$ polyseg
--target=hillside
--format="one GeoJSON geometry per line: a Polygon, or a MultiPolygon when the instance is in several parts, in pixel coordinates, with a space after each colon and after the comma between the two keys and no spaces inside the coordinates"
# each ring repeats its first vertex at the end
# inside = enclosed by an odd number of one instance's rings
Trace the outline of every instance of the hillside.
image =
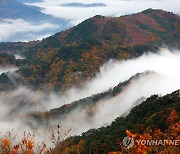
{"type": "Polygon", "coordinates": [[[19,2],[15,0],[11,1],[13,0],[0,0],[0,18],[3,19],[7,19],[5,18],[12,19],[16,19],[21,18],[27,20],[37,20],[43,17],[45,19],[43,16],[45,16],[45,15],[41,13],[34,8],[30,6],[28,6],[19,2]]]}
{"type": "Polygon", "coordinates": [[[65,154],[86,154],[90,153],[97,154],[103,154],[107,153],[109,154],[128,153],[132,154],[137,153],[170,153],[174,154],[178,153],[180,149],[179,146],[170,145],[166,144],[152,145],[145,145],[141,142],[138,146],[137,140],[160,140],[164,141],[165,140],[170,142],[175,140],[179,141],[180,123],[180,98],[179,94],[180,92],[179,90],[169,94],[162,96],[154,95],[148,98],[143,102],[132,109],[128,115],[120,116],[108,126],[96,129],[92,129],[85,132],[80,136],[74,136],[68,137],[70,130],[63,130],[61,125],[57,125],[56,129],[53,131],[48,133],[49,136],[43,140],[41,138],[45,133],[41,130],[38,134],[40,137],[37,142],[35,138],[37,134],[32,134],[28,132],[19,132],[23,135],[20,138],[16,133],[14,135],[13,131],[9,131],[3,134],[1,142],[0,152],[13,153],[23,153],[25,150],[28,153],[47,153],[54,154],[58,153],[65,154]],[[130,148],[128,150],[122,145],[122,141],[125,136],[130,136],[128,137],[134,138],[134,145],[130,148]],[[51,148],[47,145],[51,144],[51,148]],[[39,142],[40,139],[43,143],[39,142]]]}
{"type": "MultiPolygon", "coordinates": [[[[98,16],[88,19],[76,26],[68,30],[56,34],[43,40],[36,45],[28,48],[24,54],[31,63],[28,67],[20,69],[19,72],[26,80],[28,85],[33,85],[37,88],[56,91],[68,89],[74,85],[80,83],[93,77],[95,72],[99,71],[99,67],[110,59],[119,59],[117,60],[127,59],[139,56],[148,51],[154,52],[161,46],[165,44],[169,47],[179,47],[180,45],[179,39],[180,27],[180,17],[172,13],[161,10],[155,10],[149,9],[136,14],[114,18],[108,17],[98,16]]],[[[2,50],[5,50],[6,46],[5,44],[2,50]]]]}
{"type": "MultiPolygon", "coordinates": [[[[54,150],[55,151],[57,150],[62,153],[77,153],[78,150],[81,153],[85,153],[102,154],[115,151],[124,153],[124,148],[121,144],[122,139],[127,135],[131,136],[131,135],[137,138],[141,135],[141,139],[148,139],[148,137],[152,137],[152,139],[158,139],[158,137],[161,139],[168,139],[169,134],[172,138],[170,139],[179,139],[179,135],[180,129],[179,125],[180,115],[180,102],[179,91],[176,91],[171,94],[161,97],[157,95],[152,96],[142,103],[133,108],[128,115],[123,117],[119,117],[109,126],[90,130],[84,133],[80,136],[70,137],[54,150]]],[[[147,153],[156,152],[154,153],[161,152],[165,152],[176,153],[180,150],[178,146],[148,146],[150,147],[143,146],[139,147],[137,146],[135,147],[128,152],[133,153],[137,153],[136,149],[140,152],[149,152],[147,153]]]]}
{"type": "MultiPolygon", "coordinates": [[[[158,140],[180,140],[180,96],[179,83],[180,73],[179,69],[180,63],[180,50],[169,50],[173,48],[180,48],[180,16],[161,10],[148,9],[139,13],[135,14],[112,18],[98,15],[88,19],[76,26],[68,30],[57,33],[54,35],[40,41],[24,42],[14,42],[0,43],[0,78],[0,153],[24,153],[81,154],[102,154],[135,153],[139,154],[143,153],[178,153],[180,150],[180,146],[173,146],[165,145],[153,146],[137,145],[136,140],[134,146],[128,150],[121,144],[125,135],[135,139],[147,140],[153,139],[158,140]],[[167,47],[159,50],[161,46],[167,47]],[[17,55],[22,58],[18,59],[17,55]]],[[[30,7],[17,1],[5,0],[0,0],[0,11],[7,7],[8,11],[4,11],[7,15],[11,15],[10,9],[19,4],[24,7],[30,7]],[[6,5],[10,2],[15,5],[6,5]]],[[[23,8],[17,10],[17,16],[19,12],[23,8]]],[[[36,15],[32,18],[37,20],[36,15]]],[[[21,17],[25,19],[27,16],[21,17]]]]}
{"type": "Polygon", "coordinates": [[[5,42],[7,43],[3,42],[0,42],[0,53],[4,53],[3,52],[7,53],[14,54],[18,53],[21,54],[26,51],[31,47],[36,45],[40,42],[38,41],[31,41],[29,42],[5,42]]]}
{"type": "MultiPolygon", "coordinates": [[[[126,81],[118,84],[118,85],[111,89],[102,93],[95,94],[89,97],[84,98],[76,101],[69,104],[66,104],[58,108],[51,109],[50,111],[43,112],[39,112],[33,113],[30,115],[34,120],[33,119],[34,123],[36,120],[37,125],[42,124],[40,125],[44,125],[47,127],[51,122],[53,120],[63,121],[68,115],[69,114],[73,113],[74,111],[79,109],[81,110],[85,110],[88,114],[90,116],[86,117],[90,120],[93,117],[91,117],[96,111],[96,110],[98,103],[100,104],[101,102],[105,100],[109,100],[112,98],[114,98],[122,92],[128,84],[129,84],[134,80],[139,78],[143,75],[148,75],[148,71],[147,73],[137,74],[126,81]]],[[[133,100],[137,103],[134,104],[138,103],[138,100],[133,100]]],[[[143,100],[145,98],[139,98],[143,100]]]]}
{"type": "Polygon", "coordinates": [[[96,39],[103,42],[107,44],[107,46],[111,45],[116,45],[118,44],[124,48],[128,46],[133,47],[139,45],[159,43],[159,44],[164,43],[171,44],[170,39],[173,38],[172,42],[175,42],[179,44],[178,39],[179,35],[179,23],[180,17],[172,13],[163,11],[164,10],[157,10],[149,9],[142,12],[136,14],[118,17],[114,18],[101,16],[96,16],[92,18],[86,20],[80,24],[64,32],[55,34],[55,35],[50,37],[46,39],[42,42],[42,48],[51,47],[55,48],[63,46],[67,44],[69,45],[73,44],[87,40],[96,39]]]}

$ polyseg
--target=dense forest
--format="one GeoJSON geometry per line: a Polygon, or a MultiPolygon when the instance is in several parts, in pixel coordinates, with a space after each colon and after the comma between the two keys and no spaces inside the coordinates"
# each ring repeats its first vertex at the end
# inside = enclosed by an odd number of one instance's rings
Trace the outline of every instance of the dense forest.
{"type": "MultiPolygon", "coordinates": [[[[126,134],[126,130],[130,131],[133,134],[138,133],[146,138],[148,134],[152,137],[157,138],[162,135],[165,140],[168,135],[172,135],[172,139],[179,139],[180,135],[180,124],[179,126],[180,107],[179,90],[171,94],[161,97],[157,95],[152,96],[145,101],[139,105],[133,108],[128,115],[123,117],[119,117],[109,126],[96,129],[89,130],[89,131],[82,134],[82,136],[71,137],[64,142],[62,146],[62,151],[67,152],[68,149],[70,153],[77,153],[79,146],[82,146],[82,153],[95,153],[99,154],[107,153],[113,151],[119,151],[123,150],[123,146],[120,143],[125,136],[131,134],[126,134]],[[176,134],[173,136],[172,134],[176,134]]],[[[141,152],[146,152],[144,151],[151,152],[171,152],[175,153],[180,150],[178,146],[172,147],[164,147],[166,146],[158,148],[152,147],[148,149],[143,149],[146,147],[142,147],[141,152]]],[[[131,151],[132,153],[137,152],[134,150],[138,150],[138,147],[136,147],[131,151]]]]}
{"type": "Polygon", "coordinates": [[[169,47],[179,47],[180,22],[180,17],[172,13],[159,10],[148,9],[140,13],[131,15],[112,18],[110,17],[96,16],[86,20],[78,25],[68,30],[61,32],[42,40],[42,41],[26,43],[1,43],[0,47],[0,51],[6,51],[11,52],[15,51],[24,55],[29,62],[28,67],[23,67],[19,69],[18,73],[25,78],[27,87],[29,85],[34,86],[35,89],[44,89],[49,90],[62,91],[93,77],[95,72],[99,71],[99,67],[110,59],[116,59],[121,60],[128,59],[139,56],[148,51],[155,52],[162,46],[165,45],[169,47]]]}
{"type": "MultiPolygon", "coordinates": [[[[52,132],[51,136],[48,142],[52,142],[53,146],[52,148],[48,148],[46,144],[47,140],[45,141],[39,142],[39,144],[33,140],[34,136],[28,132],[24,132],[22,139],[16,141],[17,136],[11,131],[7,132],[6,136],[2,137],[1,152],[7,153],[11,153],[16,154],[17,152],[32,153],[46,153],[79,154],[86,154],[90,153],[94,154],[115,153],[127,153],[122,144],[122,140],[126,135],[133,137],[137,139],[158,139],[165,140],[169,139],[174,140],[179,140],[180,134],[180,96],[180,91],[179,90],[170,94],[163,96],[154,95],[148,98],[142,103],[133,108],[128,115],[126,115],[119,117],[109,126],[96,129],[92,129],[84,133],[80,136],[69,137],[70,130],[63,131],[61,125],[58,125],[54,132],[52,132]]],[[[179,153],[179,146],[170,146],[166,145],[156,146],[135,145],[127,152],[132,153],[179,153]]]]}
{"type": "MultiPolygon", "coordinates": [[[[123,90],[132,80],[140,78],[142,75],[146,75],[149,73],[147,72],[148,73],[137,74],[126,81],[118,84],[118,85],[113,88],[108,90],[108,91],[101,93],[92,95],[92,96],[81,99],[71,103],[72,104],[66,104],[62,106],[59,108],[51,109],[50,111],[33,113],[31,116],[34,118],[34,121],[37,121],[37,124],[42,124],[46,125],[52,121],[53,120],[57,119],[60,121],[64,119],[67,115],[77,109],[83,110],[84,109],[88,112],[89,116],[90,119],[91,117],[95,111],[96,105],[101,101],[115,97],[120,94],[123,90]]],[[[145,98],[141,98],[142,100],[145,98]]],[[[139,101],[135,102],[138,103],[138,102],[139,101]]]]}
{"type": "MultiPolygon", "coordinates": [[[[21,132],[20,136],[15,132],[10,130],[5,134],[0,134],[0,153],[7,154],[35,154],[47,153],[58,154],[89,154],[148,153],[178,153],[180,150],[179,146],[173,146],[163,145],[156,147],[155,146],[135,145],[127,151],[122,143],[124,137],[128,136],[137,139],[163,139],[180,140],[180,92],[177,88],[173,93],[162,96],[155,94],[150,97],[146,97],[142,94],[138,99],[134,100],[127,110],[123,110],[123,114],[118,110],[118,115],[113,122],[104,124],[89,130],[75,136],[71,136],[71,129],[64,130],[62,121],[67,118],[69,114],[82,111],[86,113],[86,120],[93,124],[93,115],[97,112],[97,107],[104,109],[101,105],[105,102],[118,97],[131,84],[135,81],[144,77],[149,83],[158,72],[148,71],[137,72],[114,86],[101,92],[75,99],[75,101],[65,102],[58,98],[71,88],[81,89],[86,83],[95,77],[100,70],[101,66],[111,60],[120,62],[139,57],[146,53],[157,53],[161,47],[165,47],[169,49],[180,49],[180,16],[161,10],[148,9],[139,13],[135,14],[118,17],[108,17],[97,15],[84,21],[76,26],[39,41],[25,42],[0,42],[0,66],[18,68],[13,72],[5,72],[0,74],[0,99],[2,99],[2,113],[4,113],[4,106],[7,106],[8,110],[3,122],[11,117],[13,123],[16,119],[33,130],[40,130],[36,139],[36,135],[29,132],[21,132]],[[58,103],[54,106],[47,107],[47,103],[51,102],[51,98],[57,98],[58,103]],[[43,136],[43,130],[48,131],[47,138],[43,139],[39,136],[43,136]],[[50,132],[50,128],[56,124],[58,124],[54,131],[50,132]],[[16,58],[16,54],[23,56],[24,60],[16,58]],[[145,77],[152,75],[149,79],[145,77]]],[[[134,84],[134,91],[143,90],[139,88],[134,84]]],[[[121,100],[122,107],[129,105],[121,100]]],[[[113,104],[113,108],[118,108],[117,104],[113,104]]],[[[129,97],[132,95],[124,95],[124,97],[129,97]]],[[[134,65],[133,69],[139,66],[134,65]]],[[[111,117],[110,113],[106,118],[111,117]]]]}

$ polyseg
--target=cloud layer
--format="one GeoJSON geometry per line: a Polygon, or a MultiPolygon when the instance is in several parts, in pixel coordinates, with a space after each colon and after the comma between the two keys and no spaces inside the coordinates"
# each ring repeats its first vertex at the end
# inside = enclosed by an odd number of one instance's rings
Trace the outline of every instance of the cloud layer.
{"type": "Polygon", "coordinates": [[[154,94],[158,94],[163,95],[170,93],[176,90],[180,89],[180,82],[179,84],[180,73],[179,69],[180,63],[180,51],[175,51],[171,52],[166,49],[161,49],[158,54],[154,54],[150,53],[142,56],[136,59],[126,61],[118,62],[111,62],[102,67],[99,75],[94,79],[86,85],[87,87],[81,91],[75,91],[71,93],[71,96],[75,96],[83,94],[83,91],[86,95],[101,92],[115,86],[120,82],[122,82],[128,79],[134,74],[148,71],[152,72],[144,75],[143,75],[138,78],[131,81],[129,85],[124,88],[122,92],[118,96],[98,102],[95,108],[94,114],[91,118],[88,115],[87,109],[81,110],[82,109],[77,109],[67,116],[63,122],[63,125],[67,128],[72,127],[72,134],[80,134],[85,131],[91,128],[96,128],[109,124],[119,116],[124,114],[128,112],[135,104],[140,103],[142,98],[146,98],[154,94]]]}
{"type": "Polygon", "coordinates": [[[55,29],[58,29],[59,27],[59,26],[54,24],[48,23],[40,23],[42,24],[31,23],[21,19],[3,19],[1,20],[0,21],[0,30],[1,28],[0,35],[0,41],[10,41],[8,40],[15,41],[27,41],[37,39],[41,39],[48,36],[48,32],[49,33],[55,29]]]}
{"type": "Polygon", "coordinates": [[[80,3],[86,5],[86,4],[95,3],[101,3],[107,6],[103,7],[90,7],[92,8],[84,7],[68,7],[60,6],[67,3],[67,1],[65,0],[44,0],[43,2],[39,3],[35,3],[32,5],[38,6],[44,8],[42,11],[43,13],[50,14],[56,17],[70,19],[72,25],[75,25],[90,17],[97,15],[112,16],[118,16],[130,14],[139,12],[149,8],[158,9],[162,9],[176,13],[180,13],[180,1],[178,0],[97,0],[90,0],[86,1],[80,0],[69,0],[68,3],[80,3]]]}
{"type": "Polygon", "coordinates": [[[15,67],[1,67],[0,65],[0,76],[2,73],[13,72],[17,70],[19,69],[15,67]]]}
{"type": "MultiPolygon", "coordinates": [[[[96,106],[93,107],[93,115],[89,116],[88,108],[82,109],[78,108],[67,115],[64,119],[60,121],[56,119],[48,126],[51,127],[59,123],[63,125],[64,129],[72,128],[71,135],[79,134],[92,128],[97,128],[105,125],[109,125],[114,119],[123,114],[127,114],[132,107],[143,100],[142,98],[146,98],[154,94],[164,95],[172,92],[180,88],[180,72],[179,68],[180,64],[180,51],[175,50],[170,52],[168,49],[162,49],[157,53],[149,53],[135,59],[123,61],[110,61],[100,68],[100,72],[96,74],[95,78],[88,82],[80,89],[75,87],[69,90],[62,95],[52,94],[47,95],[40,91],[36,92],[30,90],[24,87],[19,88],[13,91],[0,93],[0,103],[1,107],[0,122],[1,127],[0,131],[13,128],[18,131],[23,131],[23,129],[30,129],[26,123],[33,123],[33,120],[27,118],[27,114],[36,111],[46,111],[80,99],[95,94],[106,91],[120,83],[127,80],[136,74],[149,71],[152,73],[147,73],[131,81],[123,90],[120,94],[115,97],[102,100],[98,102],[96,106]]],[[[38,126],[36,131],[41,131],[42,128],[38,126]]]]}
{"type": "Polygon", "coordinates": [[[65,23],[54,24],[52,23],[40,23],[42,24],[36,23],[32,23],[25,21],[21,19],[13,20],[12,19],[0,20],[0,41],[25,41],[36,40],[44,38],[55,33],[73,26],[78,24],[84,20],[90,17],[97,15],[111,16],[115,17],[139,12],[149,8],[158,9],[162,9],[176,13],[180,13],[180,0],[89,0],[85,1],[81,0],[45,0],[43,1],[29,4],[27,5],[32,5],[40,7],[42,13],[49,14],[62,19],[68,22],[62,27],[57,26],[65,23]],[[66,5],[70,3],[72,5],[66,5]]]}

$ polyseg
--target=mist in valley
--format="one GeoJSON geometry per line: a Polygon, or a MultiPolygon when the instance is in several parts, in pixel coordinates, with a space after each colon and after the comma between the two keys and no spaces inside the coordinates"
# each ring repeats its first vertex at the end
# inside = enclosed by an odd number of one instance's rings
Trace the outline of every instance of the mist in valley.
{"type": "Polygon", "coordinates": [[[0,76],[2,73],[13,72],[17,70],[19,69],[15,67],[10,66],[12,67],[6,66],[8,67],[1,67],[0,65],[0,76]]]}
{"type": "MultiPolygon", "coordinates": [[[[157,53],[147,53],[138,58],[120,61],[111,60],[102,66],[99,71],[92,80],[85,83],[79,88],[78,86],[70,89],[61,95],[53,93],[45,94],[41,91],[34,91],[22,86],[14,90],[0,93],[0,132],[4,133],[8,130],[14,129],[18,134],[22,134],[24,130],[36,133],[38,138],[41,132],[48,130],[39,125],[34,130],[29,124],[35,122],[28,115],[35,112],[41,112],[48,111],[51,109],[61,107],[62,105],[70,103],[80,99],[106,91],[129,79],[138,73],[143,73],[139,76],[131,80],[128,85],[124,87],[120,93],[114,97],[108,97],[99,101],[93,106],[92,111],[93,114],[89,115],[87,108],[77,108],[69,113],[62,119],[52,119],[47,128],[50,129],[60,123],[64,130],[71,129],[71,135],[78,135],[92,128],[97,128],[109,125],[118,117],[129,113],[130,109],[150,96],[155,94],[164,95],[172,92],[180,88],[180,84],[179,80],[180,76],[180,51],[176,50],[170,51],[169,49],[163,48],[157,53]]],[[[7,72],[8,70],[1,67],[0,72],[7,72]]],[[[12,67],[8,69],[12,71],[12,67]]]]}

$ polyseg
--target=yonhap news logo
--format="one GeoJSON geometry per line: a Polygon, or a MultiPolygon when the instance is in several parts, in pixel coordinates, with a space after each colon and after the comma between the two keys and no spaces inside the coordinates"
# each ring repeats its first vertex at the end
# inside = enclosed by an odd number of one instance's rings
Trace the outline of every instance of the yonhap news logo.
{"type": "Polygon", "coordinates": [[[180,140],[156,140],[150,139],[152,140],[136,140],[132,137],[128,136],[126,136],[123,140],[122,142],[125,149],[125,150],[129,150],[129,149],[133,148],[134,145],[140,146],[138,145],[145,146],[166,146],[164,145],[171,146],[180,146],[180,140]]]}
{"type": "Polygon", "coordinates": [[[123,140],[123,145],[126,150],[127,150],[133,147],[134,145],[134,138],[132,137],[126,136],[123,140]]]}

